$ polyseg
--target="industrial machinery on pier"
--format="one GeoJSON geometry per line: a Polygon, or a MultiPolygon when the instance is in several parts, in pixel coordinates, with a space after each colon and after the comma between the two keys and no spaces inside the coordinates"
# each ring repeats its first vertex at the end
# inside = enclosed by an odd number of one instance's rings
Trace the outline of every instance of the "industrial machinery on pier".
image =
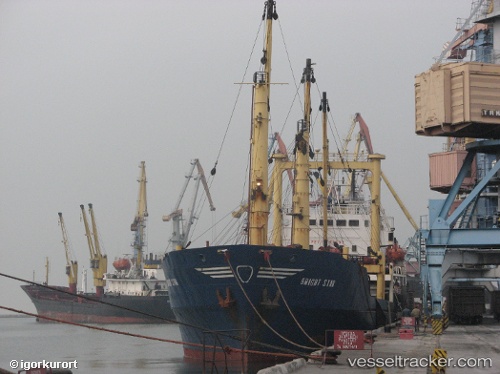
{"type": "MultiPolygon", "coordinates": [[[[445,200],[430,200],[429,205],[429,227],[422,227],[420,241],[420,256],[424,289],[424,307],[430,291],[429,312],[439,326],[443,314],[454,310],[453,300],[457,300],[457,288],[480,286],[487,295],[498,290],[500,283],[500,225],[500,192],[498,188],[500,144],[500,49],[500,1],[481,0],[473,3],[470,17],[459,25],[458,33],[430,70],[416,76],[415,83],[415,130],[417,134],[427,136],[441,136],[447,138],[446,151],[430,154],[430,189],[447,194],[445,200]],[[443,310],[446,295],[448,310],[443,310]]],[[[476,315],[467,317],[467,321],[480,322],[484,306],[472,309],[476,315]]],[[[476,300],[485,300],[478,296],[476,300]]]]}

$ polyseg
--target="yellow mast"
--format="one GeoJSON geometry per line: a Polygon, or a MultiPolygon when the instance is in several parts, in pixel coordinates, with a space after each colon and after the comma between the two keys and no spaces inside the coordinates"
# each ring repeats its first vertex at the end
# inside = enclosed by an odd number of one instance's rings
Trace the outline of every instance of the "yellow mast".
{"type": "Polygon", "coordinates": [[[320,110],[322,110],[322,114],[323,150],[323,163],[322,170],[323,174],[321,182],[322,189],[323,213],[323,247],[326,249],[328,245],[328,196],[329,190],[327,185],[328,177],[328,160],[329,154],[327,132],[327,112],[329,109],[326,92],[323,92],[323,95],[320,110]]]}
{"type": "Polygon", "coordinates": [[[46,262],[45,266],[46,270],[45,276],[45,280],[44,284],[47,285],[48,285],[49,279],[48,281],[49,277],[49,259],[50,258],[46,257],[46,262]]]}
{"type": "Polygon", "coordinates": [[[77,288],[78,266],[77,261],[74,261],[72,258],[71,250],[70,250],[68,237],[63,217],[61,212],[58,213],[59,221],[62,233],[62,238],[63,238],[62,242],[64,246],[65,250],[66,264],[66,273],[68,277],[69,291],[76,294],[77,288]]]}
{"type": "Polygon", "coordinates": [[[86,235],[90,253],[90,266],[93,272],[93,278],[97,296],[102,296],[104,293],[104,287],[106,283],[104,279],[104,275],[107,271],[107,256],[102,254],[98,238],[97,228],[94,217],[92,204],[88,204],[92,222],[93,233],[91,233],[88,222],[86,213],[83,205],[80,205],[85,228],[85,235],[86,235]]]}
{"type": "Polygon", "coordinates": [[[311,83],[315,82],[312,66],[311,59],[307,59],[301,82],[304,83],[304,116],[303,120],[299,122],[298,134],[296,135],[295,156],[295,167],[296,171],[295,186],[293,201],[292,224],[293,229],[292,236],[292,244],[301,246],[304,249],[309,249],[309,174],[309,164],[310,148],[309,143],[310,121],[311,106],[310,91],[311,83]]]}
{"type": "Polygon", "coordinates": [[[367,157],[371,162],[373,166],[372,170],[371,187],[371,246],[380,259],[378,264],[365,266],[370,273],[370,267],[376,268],[371,272],[376,272],[377,276],[377,286],[376,297],[379,299],[385,299],[385,257],[380,249],[380,226],[381,186],[381,160],[385,158],[384,156],[377,154],[372,154],[367,157]]]}
{"type": "Polygon", "coordinates": [[[249,206],[249,243],[256,245],[267,245],[267,240],[268,218],[269,214],[268,191],[268,160],[267,156],[268,140],[269,105],[271,74],[272,40],[272,23],[273,19],[277,19],[277,15],[275,7],[275,1],[267,1],[265,11],[263,16],[266,21],[266,28],[265,45],[261,62],[264,67],[263,71],[256,72],[254,75],[254,98],[252,118],[251,161],[249,206]]]}

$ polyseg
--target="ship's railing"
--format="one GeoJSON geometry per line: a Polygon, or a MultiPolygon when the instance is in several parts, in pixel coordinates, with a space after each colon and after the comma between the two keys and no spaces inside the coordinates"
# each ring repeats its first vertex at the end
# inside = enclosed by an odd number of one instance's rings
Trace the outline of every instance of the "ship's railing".
{"type": "MultiPolygon", "coordinates": [[[[370,202],[366,201],[362,201],[350,202],[341,201],[339,202],[329,203],[328,206],[327,211],[329,215],[369,215],[371,210],[370,207],[370,202]]],[[[322,204],[321,200],[316,202],[311,202],[311,211],[322,211],[322,204]]],[[[293,210],[292,206],[286,204],[283,208],[284,214],[291,214],[293,210]]]]}
{"type": "Polygon", "coordinates": [[[369,202],[345,203],[341,202],[337,204],[333,204],[330,210],[332,214],[349,215],[362,215],[362,214],[366,215],[370,214],[370,206],[369,202]]]}
{"type": "MultiPolygon", "coordinates": [[[[347,162],[358,161],[363,162],[368,161],[368,154],[366,153],[360,153],[356,155],[355,153],[344,153],[343,152],[342,157],[337,153],[331,152],[328,156],[328,160],[331,161],[342,162],[349,163],[347,162]]],[[[323,155],[320,151],[315,153],[314,161],[323,161],[323,155]]]]}

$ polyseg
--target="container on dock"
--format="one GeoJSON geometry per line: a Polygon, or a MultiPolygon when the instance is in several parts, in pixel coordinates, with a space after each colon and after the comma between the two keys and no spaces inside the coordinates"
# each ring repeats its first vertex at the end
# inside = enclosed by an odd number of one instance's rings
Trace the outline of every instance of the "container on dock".
{"type": "Polygon", "coordinates": [[[485,311],[485,288],[482,286],[455,286],[449,288],[448,300],[449,314],[450,320],[458,324],[477,324],[482,323],[483,315],[485,311]]]}
{"type": "Polygon", "coordinates": [[[491,309],[495,319],[499,322],[500,322],[500,290],[496,290],[491,292],[491,309]]]}
{"type": "Polygon", "coordinates": [[[417,134],[429,136],[445,136],[500,139],[500,65],[475,62],[461,62],[437,65],[427,71],[416,76],[415,81],[415,130],[417,134]]]}
{"type": "MultiPolygon", "coordinates": [[[[429,155],[429,171],[430,189],[436,191],[444,193],[448,193],[456,179],[468,152],[465,150],[453,150],[453,151],[433,153],[429,155]]],[[[476,183],[476,165],[473,163],[470,175],[466,176],[460,188],[460,192],[471,191],[476,183]]]]}

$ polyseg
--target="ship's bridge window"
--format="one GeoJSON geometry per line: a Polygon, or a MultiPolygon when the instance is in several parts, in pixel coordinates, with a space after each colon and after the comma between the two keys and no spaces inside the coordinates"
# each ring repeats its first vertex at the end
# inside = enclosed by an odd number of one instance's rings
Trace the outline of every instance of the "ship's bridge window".
{"type": "Polygon", "coordinates": [[[349,226],[352,227],[359,227],[359,220],[349,220],[349,226]]]}
{"type": "Polygon", "coordinates": [[[336,226],[339,227],[343,227],[347,226],[347,221],[342,219],[338,219],[340,220],[336,220],[336,226]]]}
{"type": "MultiPolygon", "coordinates": [[[[333,226],[333,221],[332,219],[328,219],[327,222],[327,226],[333,226]]],[[[320,226],[323,226],[324,222],[323,219],[320,219],[320,226]]]]}
{"type": "Polygon", "coordinates": [[[365,227],[369,227],[370,225],[370,224],[369,220],[365,220],[364,223],[365,227]]]}
{"type": "Polygon", "coordinates": [[[317,223],[316,219],[310,219],[310,226],[316,226],[317,224],[317,223]]]}

